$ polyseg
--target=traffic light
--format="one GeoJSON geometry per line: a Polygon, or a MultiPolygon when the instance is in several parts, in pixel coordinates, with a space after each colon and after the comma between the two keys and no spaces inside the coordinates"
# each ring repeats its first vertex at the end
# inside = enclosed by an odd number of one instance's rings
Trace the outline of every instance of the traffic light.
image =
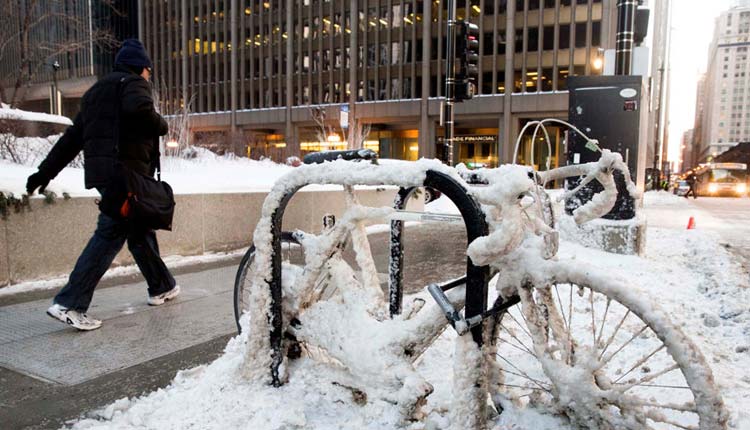
{"type": "Polygon", "coordinates": [[[457,36],[456,51],[459,62],[459,69],[455,78],[456,85],[455,94],[455,98],[458,102],[471,99],[477,92],[477,87],[479,52],[479,30],[478,25],[459,20],[456,24],[457,36]]]}

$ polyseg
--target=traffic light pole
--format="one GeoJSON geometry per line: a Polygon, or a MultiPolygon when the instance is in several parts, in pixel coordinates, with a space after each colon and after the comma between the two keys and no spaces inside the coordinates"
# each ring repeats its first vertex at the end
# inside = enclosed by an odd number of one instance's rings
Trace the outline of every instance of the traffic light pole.
{"type": "Polygon", "coordinates": [[[447,33],[446,56],[446,76],[445,99],[443,103],[443,111],[442,120],[444,128],[443,153],[443,162],[450,166],[453,166],[454,155],[453,151],[454,145],[454,115],[455,89],[456,25],[456,7],[455,0],[448,0],[448,22],[447,33]]]}

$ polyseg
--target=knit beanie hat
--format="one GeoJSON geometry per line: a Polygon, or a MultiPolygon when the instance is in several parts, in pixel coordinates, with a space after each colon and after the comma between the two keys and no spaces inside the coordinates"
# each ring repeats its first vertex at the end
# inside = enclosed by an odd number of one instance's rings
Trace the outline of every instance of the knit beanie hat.
{"type": "Polygon", "coordinates": [[[152,68],[153,66],[151,61],[142,43],[137,39],[126,39],[123,43],[121,48],[116,55],[115,62],[116,65],[124,65],[145,68],[152,68]]]}

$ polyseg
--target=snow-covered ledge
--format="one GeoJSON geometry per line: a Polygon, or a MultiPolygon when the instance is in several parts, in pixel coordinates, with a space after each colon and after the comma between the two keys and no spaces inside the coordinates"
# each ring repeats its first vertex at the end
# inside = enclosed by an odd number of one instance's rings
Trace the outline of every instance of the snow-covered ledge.
{"type": "MultiPolygon", "coordinates": [[[[7,220],[0,220],[0,287],[25,281],[62,276],[69,272],[94,230],[98,210],[94,197],[76,197],[66,200],[59,198],[51,205],[40,199],[31,199],[30,209],[19,213],[10,212],[7,220]]],[[[188,256],[239,249],[250,245],[266,192],[182,194],[176,196],[177,205],[172,232],[158,232],[162,256],[177,255],[188,256]]],[[[319,231],[324,213],[341,215],[344,208],[343,192],[336,190],[303,190],[295,195],[285,213],[284,230],[301,229],[308,231],[319,231]]],[[[362,204],[376,206],[391,206],[396,192],[394,187],[372,187],[356,190],[362,204]]],[[[125,248],[115,259],[115,265],[132,264],[132,258],[125,248]]],[[[412,204],[422,205],[415,199],[412,204]]]]}

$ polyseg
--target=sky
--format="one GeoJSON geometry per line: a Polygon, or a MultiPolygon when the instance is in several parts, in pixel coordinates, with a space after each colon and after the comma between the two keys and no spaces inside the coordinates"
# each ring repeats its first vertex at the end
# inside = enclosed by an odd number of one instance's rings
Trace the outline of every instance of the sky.
{"type": "Polygon", "coordinates": [[[696,86],[699,75],[705,71],[708,57],[708,47],[713,36],[714,20],[721,12],[728,9],[735,4],[736,0],[672,0],[672,35],[670,77],[671,84],[669,114],[669,161],[680,159],[680,146],[683,133],[693,127],[694,119],[696,86]]]}

